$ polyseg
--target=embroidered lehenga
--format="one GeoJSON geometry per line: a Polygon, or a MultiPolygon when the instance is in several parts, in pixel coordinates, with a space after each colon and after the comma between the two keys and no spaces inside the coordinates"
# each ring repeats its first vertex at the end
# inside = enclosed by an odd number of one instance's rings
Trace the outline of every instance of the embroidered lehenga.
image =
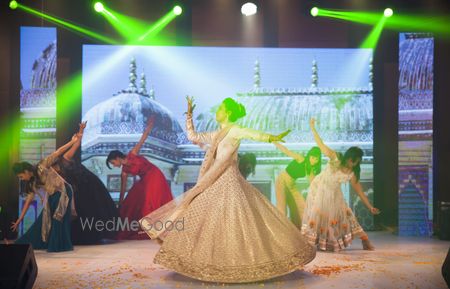
{"type": "Polygon", "coordinates": [[[158,238],[164,241],[153,262],[159,264],[186,276],[205,281],[236,283],[259,281],[287,274],[300,268],[315,257],[315,248],[308,243],[295,226],[254,187],[243,178],[239,171],[237,161],[237,150],[242,139],[250,139],[267,142],[269,135],[253,130],[231,125],[218,131],[205,133],[196,133],[193,127],[192,118],[188,116],[187,129],[189,139],[198,143],[210,144],[202,165],[196,186],[141,220],[141,226],[152,239],[158,238]]]}
{"type": "Polygon", "coordinates": [[[341,190],[341,184],[350,181],[353,176],[353,172],[345,173],[339,168],[340,162],[337,157],[328,163],[324,170],[311,182],[310,189],[306,202],[305,211],[303,215],[301,232],[308,240],[313,245],[317,246],[321,250],[338,251],[347,247],[355,236],[364,233],[354,214],[345,201],[344,196],[341,190]]]}

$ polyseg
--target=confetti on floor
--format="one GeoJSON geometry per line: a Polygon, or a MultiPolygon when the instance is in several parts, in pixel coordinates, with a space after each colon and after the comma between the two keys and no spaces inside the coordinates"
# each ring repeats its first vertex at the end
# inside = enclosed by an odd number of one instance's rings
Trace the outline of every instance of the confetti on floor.
{"type": "Polygon", "coordinates": [[[300,288],[325,288],[329,289],[350,288],[431,288],[435,289],[447,288],[440,272],[441,266],[449,248],[450,242],[426,238],[413,238],[401,237],[385,232],[371,232],[369,236],[377,251],[364,251],[356,241],[352,246],[338,253],[318,252],[316,258],[302,269],[282,277],[255,283],[241,284],[207,283],[188,278],[152,263],[153,257],[159,248],[157,243],[149,240],[139,241],[124,241],[102,245],[88,246],[76,246],[73,252],[49,253],[42,251],[35,251],[38,268],[38,275],[34,288],[136,288],[166,289],[171,288],[188,289],[205,288],[221,288],[230,287],[234,289],[261,288],[267,289],[300,288]]]}

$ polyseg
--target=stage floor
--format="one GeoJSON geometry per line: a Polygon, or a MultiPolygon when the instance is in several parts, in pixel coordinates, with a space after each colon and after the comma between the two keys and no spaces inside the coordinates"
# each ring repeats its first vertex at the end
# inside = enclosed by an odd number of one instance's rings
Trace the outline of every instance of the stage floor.
{"type": "Polygon", "coordinates": [[[359,240],[355,240],[351,247],[339,253],[318,252],[316,259],[300,270],[283,277],[268,281],[248,284],[231,284],[206,283],[187,278],[152,263],[152,259],[160,246],[154,241],[124,241],[101,245],[87,246],[76,246],[74,251],[65,253],[48,253],[44,251],[35,251],[39,272],[34,288],[174,288],[219,288],[223,287],[244,288],[326,288],[330,289],[347,288],[447,288],[441,274],[441,268],[449,247],[450,242],[418,237],[401,237],[385,232],[374,232],[369,235],[377,251],[363,251],[359,240]]]}

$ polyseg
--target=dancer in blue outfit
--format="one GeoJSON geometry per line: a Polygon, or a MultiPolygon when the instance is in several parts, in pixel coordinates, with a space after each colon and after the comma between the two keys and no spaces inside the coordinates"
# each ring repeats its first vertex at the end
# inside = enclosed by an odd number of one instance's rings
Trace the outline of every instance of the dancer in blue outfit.
{"type": "Polygon", "coordinates": [[[26,201],[23,207],[22,212],[16,222],[12,223],[11,229],[16,231],[18,226],[22,222],[27,211],[36,194],[40,195],[39,191],[45,192],[45,198],[42,199],[43,204],[43,208],[41,213],[36,221],[23,236],[18,239],[15,243],[31,243],[34,249],[43,250],[50,252],[57,252],[74,250],[71,239],[71,216],[76,214],[72,201],[72,187],[51,167],[63,153],[71,147],[79,138],[75,134],[72,140],[41,161],[35,167],[27,162],[21,162],[14,164],[13,171],[21,181],[25,182],[24,190],[23,194],[26,195],[26,201]]]}

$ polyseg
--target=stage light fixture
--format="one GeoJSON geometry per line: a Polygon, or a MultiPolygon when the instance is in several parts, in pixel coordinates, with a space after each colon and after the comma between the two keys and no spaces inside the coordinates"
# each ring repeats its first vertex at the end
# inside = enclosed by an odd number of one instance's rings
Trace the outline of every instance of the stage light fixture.
{"type": "Polygon", "coordinates": [[[310,11],[311,15],[314,17],[316,17],[319,13],[319,9],[317,7],[313,7],[310,11]]]}
{"type": "Polygon", "coordinates": [[[11,1],[9,4],[10,9],[14,9],[13,10],[17,8],[18,6],[18,5],[17,1],[11,1]]]}
{"type": "Polygon", "coordinates": [[[386,8],[384,11],[384,16],[387,17],[391,17],[393,14],[393,10],[390,8],[386,8]]]}
{"type": "Polygon", "coordinates": [[[181,6],[178,5],[174,7],[173,10],[174,14],[177,15],[177,16],[182,14],[182,10],[181,6]]]}
{"type": "Polygon", "coordinates": [[[257,12],[257,8],[256,4],[255,4],[251,2],[246,2],[248,3],[243,4],[241,8],[241,13],[246,16],[250,16],[256,14],[257,12]]]}
{"type": "Polygon", "coordinates": [[[104,11],[104,7],[102,3],[100,2],[96,2],[94,5],[94,7],[95,11],[100,13],[104,11]]]}
{"type": "Polygon", "coordinates": [[[448,16],[418,15],[408,15],[398,14],[394,17],[392,17],[394,13],[393,9],[389,8],[385,9],[383,15],[379,12],[360,11],[353,11],[331,10],[323,8],[319,8],[317,17],[327,17],[357,23],[382,27],[381,29],[388,29],[396,31],[411,31],[433,33],[438,34],[447,38],[450,38],[450,30],[447,28],[450,27],[450,20],[448,16]],[[380,22],[380,18],[384,19],[383,24],[378,25],[380,22]]]}

